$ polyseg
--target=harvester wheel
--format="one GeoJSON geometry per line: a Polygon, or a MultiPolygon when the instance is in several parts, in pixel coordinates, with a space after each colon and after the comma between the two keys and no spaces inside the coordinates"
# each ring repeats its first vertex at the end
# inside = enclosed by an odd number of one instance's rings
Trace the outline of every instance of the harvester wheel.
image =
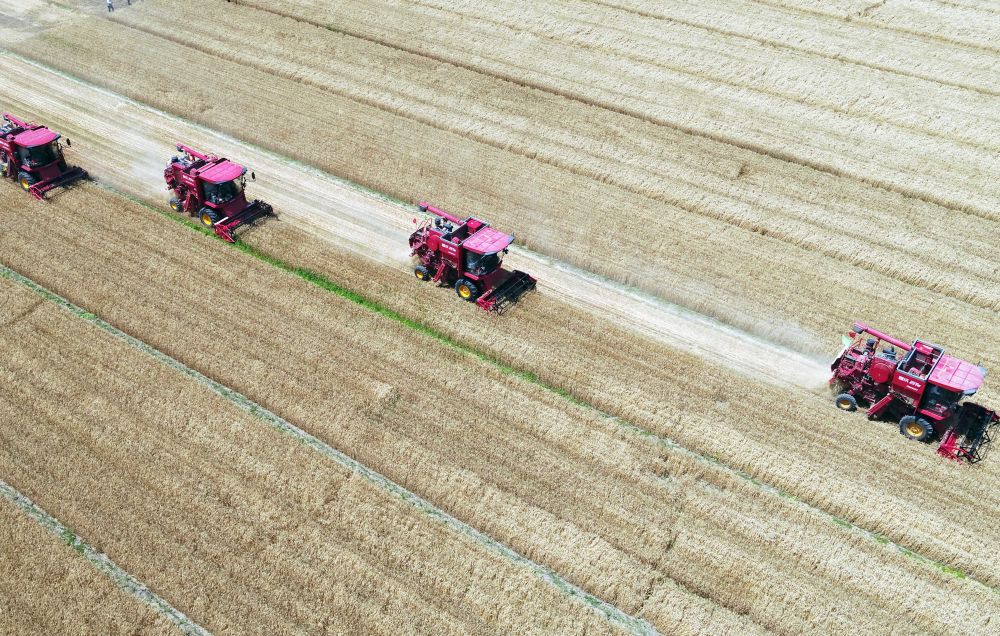
{"type": "Polygon", "coordinates": [[[213,227],[220,218],[215,210],[207,207],[203,207],[200,213],[201,222],[208,227],[213,227]]]}
{"type": "Polygon", "coordinates": [[[429,271],[426,267],[422,266],[417,266],[414,270],[414,274],[417,279],[426,282],[431,279],[431,275],[429,271]]]}
{"type": "Polygon", "coordinates": [[[476,300],[479,295],[479,291],[474,282],[461,278],[455,283],[455,289],[460,298],[472,302],[476,300]]]}
{"type": "Polygon", "coordinates": [[[934,429],[930,422],[925,419],[914,416],[906,416],[900,419],[900,433],[905,437],[911,440],[921,442],[929,442],[932,438],[934,434],[934,429]]]}
{"type": "Polygon", "coordinates": [[[18,180],[21,186],[25,191],[29,191],[33,185],[37,182],[37,179],[29,173],[23,171],[18,174],[18,180]]]}
{"type": "Polygon", "coordinates": [[[855,398],[851,395],[846,393],[843,393],[836,396],[835,403],[838,409],[851,412],[857,410],[857,403],[855,398]]]}
{"type": "Polygon", "coordinates": [[[11,161],[9,156],[6,152],[0,151],[0,177],[9,177],[10,173],[11,161]]]}
{"type": "Polygon", "coordinates": [[[180,200],[176,198],[171,198],[169,201],[169,205],[171,209],[175,212],[179,213],[183,212],[182,204],[180,200]]]}

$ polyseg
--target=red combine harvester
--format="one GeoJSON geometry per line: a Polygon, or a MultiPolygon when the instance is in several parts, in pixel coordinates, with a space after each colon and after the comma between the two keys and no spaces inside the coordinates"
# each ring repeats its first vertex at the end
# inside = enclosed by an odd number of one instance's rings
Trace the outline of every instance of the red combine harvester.
{"type": "MultiPolygon", "coordinates": [[[[0,176],[16,179],[24,190],[28,192],[37,199],[43,200],[46,192],[59,187],[67,186],[74,182],[87,177],[87,173],[79,167],[70,168],[67,164],[59,140],[61,136],[45,127],[23,121],[8,113],[3,113],[0,123],[0,176]]],[[[66,140],[67,146],[71,146],[70,140],[66,140]]]]}
{"type": "Polygon", "coordinates": [[[890,419],[898,422],[901,434],[914,441],[929,442],[941,439],[937,452],[944,457],[974,463],[984,459],[1000,424],[1000,415],[978,404],[961,401],[977,392],[984,382],[986,370],[981,367],[945,354],[942,348],[919,340],[909,344],[857,322],[845,340],[845,348],[832,364],[833,376],[829,382],[838,393],[834,403],[842,410],[855,411],[859,404],[866,406],[869,419],[890,419]]]}
{"type": "Polygon", "coordinates": [[[536,280],[528,274],[517,270],[510,272],[502,268],[502,260],[514,238],[491,227],[484,221],[471,217],[464,220],[421,202],[418,209],[433,215],[420,223],[409,239],[412,255],[420,260],[413,273],[421,281],[431,281],[453,287],[462,299],[476,303],[485,310],[501,314],[527,292],[535,288],[536,280]]]}
{"type": "MultiPolygon", "coordinates": [[[[184,156],[171,158],[164,172],[167,189],[173,191],[174,197],[170,199],[170,206],[174,211],[199,217],[203,224],[212,228],[219,237],[228,242],[235,242],[234,231],[238,228],[273,214],[273,209],[269,204],[256,200],[248,202],[245,195],[246,168],[226,159],[200,153],[185,145],[179,144],[175,147],[184,156]]],[[[251,179],[255,181],[255,175],[251,172],[251,179]]]]}

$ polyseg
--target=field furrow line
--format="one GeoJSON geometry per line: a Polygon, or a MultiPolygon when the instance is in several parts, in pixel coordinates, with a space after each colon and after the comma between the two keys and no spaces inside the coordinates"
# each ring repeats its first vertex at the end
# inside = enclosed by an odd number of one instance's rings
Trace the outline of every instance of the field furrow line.
{"type": "Polygon", "coordinates": [[[628,614],[571,583],[554,571],[527,558],[505,545],[454,517],[411,491],[348,456],[234,390],[185,365],[172,357],[115,327],[98,316],[76,305],[10,268],[0,264],[0,276],[21,284],[49,302],[90,323],[161,363],[178,371],[281,432],[290,435],[320,454],[357,474],[431,517],[513,563],[529,570],[548,584],[600,614],[611,623],[634,634],[653,635],[659,634],[648,622],[628,614]]]}
{"type": "MultiPolygon", "coordinates": [[[[344,288],[311,271],[295,267],[250,246],[236,245],[236,249],[295,275],[312,284],[358,304],[384,317],[407,326],[473,358],[491,365],[503,373],[534,385],[595,413],[634,435],[655,441],[660,446],[730,475],[766,494],[789,502],[810,515],[906,557],[924,566],[964,581],[1000,597],[1000,587],[995,587],[961,570],[926,556],[918,551],[908,547],[898,538],[893,538],[850,521],[779,487],[774,486],[744,470],[712,456],[692,449],[667,436],[657,433],[602,408],[563,389],[545,382],[529,371],[509,365],[474,347],[458,341],[421,322],[412,319],[363,296],[357,292],[344,288]]],[[[162,216],[181,223],[196,231],[210,235],[204,228],[159,210],[106,184],[99,184],[106,189],[131,200],[162,216]]],[[[310,439],[306,443],[327,446],[303,431],[310,439]]],[[[269,417],[277,417],[260,407],[254,406],[269,417]]],[[[233,392],[235,396],[252,404],[247,398],[233,392]]],[[[283,424],[276,427],[288,432],[283,424]]],[[[409,494],[424,504],[416,494],[409,494]]],[[[0,274],[6,269],[0,264],[0,274]]],[[[293,432],[299,430],[289,424],[293,432]]]]}
{"type": "MultiPolygon", "coordinates": [[[[559,153],[559,149],[586,155],[597,161],[608,162],[616,161],[576,148],[557,148],[552,150],[539,146],[532,148],[515,141],[506,142],[489,134],[468,128],[449,125],[443,118],[389,103],[355,90],[339,89],[289,71],[284,74],[266,65],[236,54],[223,54],[217,49],[154,27],[125,23],[115,20],[124,26],[201,52],[207,55],[253,68],[268,75],[306,85],[409,120],[542,163],[588,179],[609,184],[631,193],[680,208],[691,214],[704,217],[814,251],[851,266],[886,275],[903,283],[935,292],[940,292],[972,305],[992,310],[1000,307],[995,299],[981,297],[976,290],[963,290],[958,284],[929,279],[919,274],[906,262],[881,263],[858,257],[856,245],[852,244],[849,249],[816,235],[812,228],[835,229],[820,220],[785,217],[791,222],[805,227],[794,229],[777,229],[766,223],[773,220],[774,215],[767,219],[741,215],[718,206],[699,205],[682,196],[643,186],[642,180],[633,183],[628,178],[636,169],[608,170],[564,159],[567,153],[559,153]]],[[[692,188],[698,185],[677,177],[676,181],[692,188]]],[[[880,243],[879,237],[866,237],[862,240],[880,243]]],[[[878,247],[891,250],[893,244],[886,242],[878,247]]],[[[991,276],[987,273],[981,275],[993,281],[1000,273],[991,276]]],[[[422,103],[417,97],[411,101],[422,103]]],[[[624,166],[619,160],[616,165],[624,166]]]]}
{"type": "MultiPolygon", "coordinates": [[[[0,494],[52,534],[58,537],[109,579],[118,587],[162,615],[173,624],[184,634],[191,636],[210,636],[209,632],[193,621],[112,561],[108,556],[97,551],[83,539],[33,502],[4,481],[0,479],[0,494]]],[[[12,271],[0,265],[0,275],[17,280],[12,271]]]]}
{"type": "MultiPolygon", "coordinates": [[[[848,178],[899,195],[994,221],[1000,220],[1000,216],[983,208],[939,195],[933,192],[892,182],[875,175],[805,157],[793,152],[776,149],[759,142],[737,138],[721,132],[712,131],[640,110],[625,104],[585,93],[577,87],[559,86],[559,78],[544,76],[552,82],[541,81],[488,64],[480,63],[475,55],[462,56],[454,53],[432,52],[422,47],[371,35],[342,25],[330,25],[299,16],[293,12],[250,0],[247,4],[277,16],[284,17],[422,57],[439,63],[451,65],[527,88],[562,97],[586,105],[602,109],[689,135],[710,140],[774,159],[839,177],[848,178]]],[[[545,75],[506,60],[504,67],[545,75]]],[[[629,99],[645,100],[629,95],[629,99]]]]}
{"type": "Polygon", "coordinates": [[[960,77],[948,78],[888,64],[877,63],[865,58],[852,56],[850,51],[832,53],[819,48],[797,45],[776,38],[750,34],[716,24],[691,20],[683,12],[668,13],[665,6],[656,11],[640,9],[617,0],[585,0],[592,4],[619,11],[624,11],[644,18],[669,21],[715,34],[741,39],[776,48],[823,57],[829,60],[905,77],[934,83],[955,88],[972,91],[989,96],[1000,97],[1000,90],[964,81],[960,77]]]}

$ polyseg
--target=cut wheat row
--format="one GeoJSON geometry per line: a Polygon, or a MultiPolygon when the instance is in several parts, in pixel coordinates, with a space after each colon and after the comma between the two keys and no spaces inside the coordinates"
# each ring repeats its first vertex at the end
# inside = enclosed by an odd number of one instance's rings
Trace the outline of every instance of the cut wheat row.
{"type": "Polygon", "coordinates": [[[667,20],[788,50],[819,55],[850,64],[995,96],[1000,95],[994,79],[994,58],[980,51],[940,42],[934,43],[935,56],[927,55],[927,41],[919,36],[882,29],[856,20],[846,21],[839,17],[810,14],[748,0],[589,0],[593,3],[659,20],[667,20]]]}
{"type": "Polygon", "coordinates": [[[837,0],[833,2],[813,0],[757,0],[776,7],[796,9],[811,14],[836,17],[848,21],[858,21],[864,24],[908,35],[918,36],[930,45],[935,46],[939,44],[956,45],[987,53],[1000,53],[1000,27],[997,20],[998,9],[993,4],[948,0],[889,0],[885,2],[871,2],[867,0],[837,0]]]}

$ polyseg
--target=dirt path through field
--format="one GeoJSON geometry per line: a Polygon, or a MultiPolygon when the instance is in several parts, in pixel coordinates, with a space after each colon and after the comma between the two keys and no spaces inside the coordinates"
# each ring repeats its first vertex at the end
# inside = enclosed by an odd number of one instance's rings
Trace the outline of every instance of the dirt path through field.
{"type": "MultiPolygon", "coordinates": [[[[13,55],[0,55],[0,91],[9,96],[9,108],[43,120],[77,142],[71,156],[99,178],[124,191],[162,206],[166,201],[161,169],[179,141],[242,161],[258,174],[258,181],[251,186],[251,193],[273,204],[284,220],[306,228],[343,248],[403,269],[409,266],[406,238],[417,210],[312,168],[71,78],[13,55]]],[[[720,362],[754,376],[780,383],[792,382],[809,389],[821,387],[826,372],[822,360],[775,344],[647,294],[636,291],[536,253],[514,249],[508,263],[539,278],[541,293],[551,294],[594,313],[612,319],[667,344],[720,362]]],[[[809,351],[809,342],[803,342],[802,350],[809,351]]]]}

